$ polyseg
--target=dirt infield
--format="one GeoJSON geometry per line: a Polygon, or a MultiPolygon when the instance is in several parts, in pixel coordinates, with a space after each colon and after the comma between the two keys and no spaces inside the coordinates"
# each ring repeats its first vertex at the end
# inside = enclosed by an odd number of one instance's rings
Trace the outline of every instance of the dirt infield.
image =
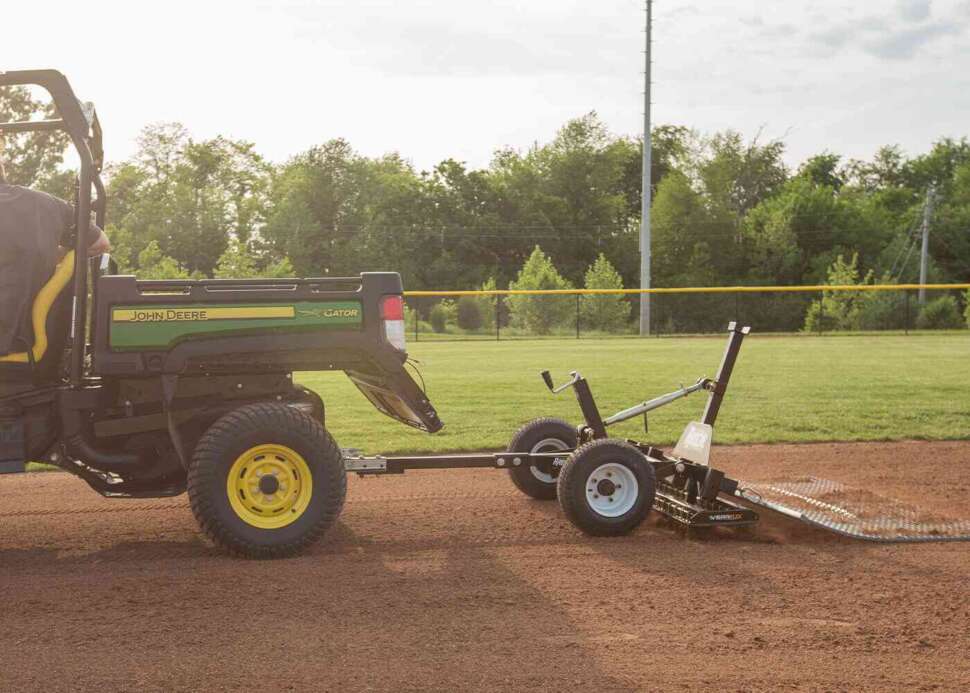
{"type": "MultiPolygon", "coordinates": [[[[0,691],[209,690],[852,690],[970,690],[970,544],[878,545],[846,540],[780,517],[768,517],[751,536],[690,540],[652,522],[624,539],[585,539],[561,516],[556,504],[527,500],[497,471],[413,472],[399,478],[351,479],[347,506],[337,529],[308,555],[288,561],[258,562],[227,559],[200,542],[185,497],[160,501],[103,500],[68,474],[0,476],[0,691]]],[[[718,466],[743,479],[815,474],[962,517],[970,517],[970,442],[731,447],[714,450],[718,466]]]]}

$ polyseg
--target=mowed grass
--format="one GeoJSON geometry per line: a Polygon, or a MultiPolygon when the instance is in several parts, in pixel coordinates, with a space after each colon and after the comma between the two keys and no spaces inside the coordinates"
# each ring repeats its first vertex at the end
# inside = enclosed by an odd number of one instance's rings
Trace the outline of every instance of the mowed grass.
{"type": "MultiPolygon", "coordinates": [[[[557,416],[578,424],[581,418],[571,390],[553,397],[541,382],[538,372],[549,368],[558,384],[575,368],[588,379],[604,416],[694,381],[701,376],[714,377],[724,348],[725,337],[692,338],[551,340],[488,342],[411,343],[409,353],[419,361],[429,395],[446,427],[432,436],[398,424],[375,411],[342,373],[301,373],[297,380],[321,393],[327,407],[327,426],[342,447],[360,448],[368,454],[410,452],[500,450],[522,423],[539,416],[557,416]]],[[[715,442],[730,443],[970,438],[970,334],[964,333],[899,336],[749,336],[744,343],[716,429],[715,442]]],[[[674,442],[687,422],[701,417],[706,395],[698,393],[651,414],[649,434],[644,435],[641,418],[611,428],[612,434],[666,445],[674,442]]]]}

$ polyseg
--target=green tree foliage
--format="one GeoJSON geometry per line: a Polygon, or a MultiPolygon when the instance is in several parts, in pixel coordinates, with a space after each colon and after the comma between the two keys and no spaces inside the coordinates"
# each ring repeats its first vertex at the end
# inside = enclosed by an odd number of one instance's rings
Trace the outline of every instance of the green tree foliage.
{"type": "MultiPolygon", "coordinates": [[[[884,291],[876,292],[870,291],[861,296],[857,329],[868,330],[902,329],[912,327],[908,322],[909,318],[906,303],[907,299],[905,293],[893,291],[884,291]]],[[[893,283],[886,276],[878,282],[885,284],[893,283]]]]}
{"type": "MultiPolygon", "coordinates": [[[[861,291],[824,291],[822,300],[812,303],[806,316],[805,331],[834,330],[850,330],[859,329],[860,317],[866,293],[861,291]]],[[[858,263],[858,255],[854,254],[849,262],[845,261],[842,255],[838,256],[828,270],[828,284],[834,286],[848,286],[871,283],[872,275],[871,270],[860,281],[858,263]]]]}
{"type": "Polygon", "coordinates": [[[844,175],[839,168],[841,157],[836,154],[826,152],[812,157],[805,162],[799,169],[798,176],[805,179],[815,186],[829,188],[836,192],[840,191],[845,183],[844,175]]]}
{"type": "Polygon", "coordinates": [[[920,311],[917,320],[917,328],[922,329],[954,329],[963,327],[964,322],[961,318],[957,301],[953,296],[946,295],[938,297],[927,302],[920,311]]]}
{"type": "Polygon", "coordinates": [[[457,306],[456,319],[458,327],[464,330],[471,331],[478,331],[483,327],[484,322],[480,300],[472,296],[463,296],[458,299],[457,306]]]}
{"type": "MultiPolygon", "coordinates": [[[[11,183],[39,189],[57,195],[63,199],[70,199],[74,177],[73,173],[59,171],[68,141],[67,134],[59,131],[6,134],[0,133],[0,154],[3,158],[8,179],[11,183]]],[[[45,104],[33,98],[29,90],[22,87],[0,87],[0,122],[18,122],[59,117],[53,104],[45,104]]]]}
{"type": "Polygon", "coordinates": [[[863,266],[873,267],[881,251],[891,238],[881,222],[885,219],[873,211],[855,191],[843,189],[839,191],[813,179],[810,170],[786,182],[776,195],[762,202],[747,215],[743,226],[745,260],[748,267],[748,274],[761,282],[775,282],[783,284],[819,283],[825,278],[829,267],[837,256],[859,253],[863,266]]]}
{"type": "Polygon", "coordinates": [[[190,271],[211,274],[232,237],[248,241],[262,222],[265,211],[269,169],[251,144],[220,137],[204,141],[194,141],[182,126],[177,124],[163,124],[146,128],[138,140],[138,151],[133,159],[111,170],[109,195],[112,201],[112,217],[116,226],[125,228],[131,243],[130,252],[136,257],[149,242],[156,241],[162,251],[190,271]]]}
{"type": "MultiPolygon", "coordinates": [[[[581,323],[584,329],[598,330],[608,332],[623,332],[630,320],[630,305],[622,294],[584,295],[581,300],[581,323]]],[[[624,289],[622,278],[602,252],[593,264],[586,271],[584,288],[589,289],[624,289]]]]}
{"type": "Polygon", "coordinates": [[[435,333],[443,333],[447,331],[448,326],[456,323],[457,313],[457,308],[455,302],[449,299],[444,299],[432,307],[429,316],[429,321],[435,333]]]}
{"type": "Polygon", "coordinates": [[[191,274],[181,267],[177,261],[170,257],[164,255],[157,241],[152,240],[138,253],[136,276],[141,279],[189,279],[191,274]]]}
{"type": "MultiPolygon", "coordinates": [[[[276,167],[266,163],[249,143],[223,138],[196,140],[179,124],[160,124],[144,129],[134,157],[108,167],[110,233],[121,266],[141,273],[141,253],[154,241],[146,262],[159,253],[187,274],[213,276],[352,276],[367,269],[400,271],[408,289],[460,289],[511,285],[550,288],[588,284],[592,265],[596,283],[638,285],[642,141],[611,134],[594,112],[566,122],[550,140],[523,151],[500,149],[486,168],[476,169],[450,158],[423,172],[399,154],[364,157],[343,140],[329,140],[276,167]],[[556,260],[556,267],[535,249],[538,243],[556,260]]],[[[966,281],[970,272],[970,142],[944,138],[923,154],[911,157],[897,147],[883,147],[870,161],[844,161],[825,149],[790,173],[783,162],[784,144],[729,131],[706,136],[677,125],[661,125],[653,131],[653,281],[655,286],[822,283],[850,269],[844,258],[856,257],[854,281],[912,282],[918,274],[918,233],[929,184],[939,191],[931,229],[931,280],[966,281]]],[[[860,330],[901,325],[906,313],[902,294],[865,292],[826,316],[824,299],[807,320],[810,296],[758,298],[759,323],[769,329],[796,329],[818,319],[860,330]]],[[[733,296],[666,296],[655,298],[655,316],[673,330],[707,331],[739,309],[733,296]]],[[[502,302],[501,319],[530,332],[547,332],[573,324],[574,299],[518,298],[502,302]]],[[[60,169],[60,142],[15,142],[14,167],[18,180],[68,188],[73,174],[60,169]]],[[[616,329],[629,318],[618,301],[582,301],[582,323],[593,329],[616,329]]],[[[20,93],[0,99],[0,108],[12,117],[43,113],[43,107],[20,93]]],[[[477,297],[482,329],[494,329],[497,300],[477,297]]],[[[444,307],[446,326],[456,324],[458,306],[444,307]]],[[[466,299],[462,322],[474,321],[466,299]]]]}
{"type": "MultiPolygon", "coordinates": [[[[555,328],[565,324],[572,314],[572,302],[555,295],[510,295],[508,299],[512,325],[532,333],[542,335],[549,334],[555,328]]],[[[570,282],[561,276],[549,257],[537,245],[510,286],[511,290],[552,290],[573,288],[570,282]]]]}
{"type": "MultiPolygon", "coordinates": [[[[495,329],[496,311],[500,300],[498,296],[480,296],[475,299],[479,303],[480,311],[482,318],[482,328],[489,331],[495,329]]],[[[498,288],[494,277],[490,277],[478,288],[483,291],[494,291],[498,288]]]]}
{"type": "Polygon", "coordinates": [[[218,259],[213,275],[215,278],[226,279],[239,278],[237,279],[254,278],[260,276],[257,268],[255,259],[246,244],[237,239],[229,240],[228,245],[218,259]]]}
{"type": "Polygon", "coordinates": [[[731,215],[736,220],[740,220],[747,212],[772,195],[784,184],[788,177],[788,172],[783,162],[784,144],[777,139],[761,145],[758,137],[747,143],[738,132],[731,131],[713,135],[702,144],[708,155],[700,157],[696,167],[696,172],[709,199],[709,204],[716,213],[731,215]]]}
{"type": "Polygon", "coordinates": [[[213,274],[214,278],[231,279],[262,278],[283,278],[295,276],[295,271],[288,259],[284,258],[259,267],[257,254],[245,243],[238,239],[231,239],[225,250],[219,258],[213,274]]]}
{"type": "MultiPolygon", "coordinates": [[[[869,330],[902,329],[912,326],[907,323],[906,295],[902,292],[888,291],[848,291],[844,292],[823,292],[823,299],[811,302],[806,315],[804,327],[805,331],[832,330],[869,330]]],[[[854,254],[851,261],[847,263],[841,255],[837,257],[829,269],[827,283],[834,286],[864,285],[875,283],[872,269],[860,278],[858,254],[854,254]]],[[[887,274],[877,282],[881,284],[895,283],[887,274]]]]}
{"type": "MultiPolygon", "coordinates": [[[[652,155],[651,185],[654,193],[661,181],[666,175],[674,171],[684,171],[690,167],[690,158],[692,143],[698,138],[688,127],[664,124],[653,128],[651,133],[652,155]]],[[[635,203],[631,200],[630,209],[639,207],[641,190],[640,185],[636,185],[635,203]]],[[[641,167],[640,163],[635,163],[634,167],[637,180],[639,182],[641,167]]],[[[642,138],[638,143],[639,153],[642,158],[642,138]]]]}
{"type": "Polygon", "coordinates": [[[955,167],[952,178],[946,190],[942,192],[937,208],[930,238],[930,250],[933,261],[939,271],[937,279],[953,278],[965,282],[970,275],[970,160],[955,167]]]}
{"type": "Polygon", "coordinates": [[[695,189],[685,174],[674,172],[667,176],[659,186],[653,209],[653,262],[654,286],[703,286],[714,285],[731,276],[731,259],[736,253],[736,241],[730,220],[719,219],[711,212],[704,195],[695,189]]]}

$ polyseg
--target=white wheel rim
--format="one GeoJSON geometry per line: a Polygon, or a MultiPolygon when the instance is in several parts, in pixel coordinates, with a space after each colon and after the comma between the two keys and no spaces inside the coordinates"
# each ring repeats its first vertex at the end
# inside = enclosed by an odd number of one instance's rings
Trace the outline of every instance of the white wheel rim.
{"type": "Polygon", "coordinates": [[[621,516],[630,511],[636,504],[639,494],[639,486],[636,476],[626,465],[610,462],[597,467],[588,477],[586,483],[586,499],[589,506],[596,514],[605,517],[613,518],[621,516]]]}
{"type": "MultiPolygon", "coordinates": [[[[547,438],[540,441],[531,448],[530,453],[548,452],[569,450],[570,449],[566,442],[555,438],[547,438]]],[[[555,484],[557,480],[555,476],[545,472],[533,463],[529,468],[533,476],[540,481],[547,484],[555,484]]]]}

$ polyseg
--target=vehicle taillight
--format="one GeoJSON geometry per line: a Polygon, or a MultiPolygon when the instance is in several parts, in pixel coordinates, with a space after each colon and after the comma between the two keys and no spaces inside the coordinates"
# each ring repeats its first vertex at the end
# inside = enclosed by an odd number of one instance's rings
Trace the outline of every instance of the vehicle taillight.
{"type": "Polygon", "coordinates": [[[381,304],[381,315],[383,326],[384,336],[389,343],[400,351],[406,351],[404,308],[403,298],[397,294],[383,297],[381,304]]]}

